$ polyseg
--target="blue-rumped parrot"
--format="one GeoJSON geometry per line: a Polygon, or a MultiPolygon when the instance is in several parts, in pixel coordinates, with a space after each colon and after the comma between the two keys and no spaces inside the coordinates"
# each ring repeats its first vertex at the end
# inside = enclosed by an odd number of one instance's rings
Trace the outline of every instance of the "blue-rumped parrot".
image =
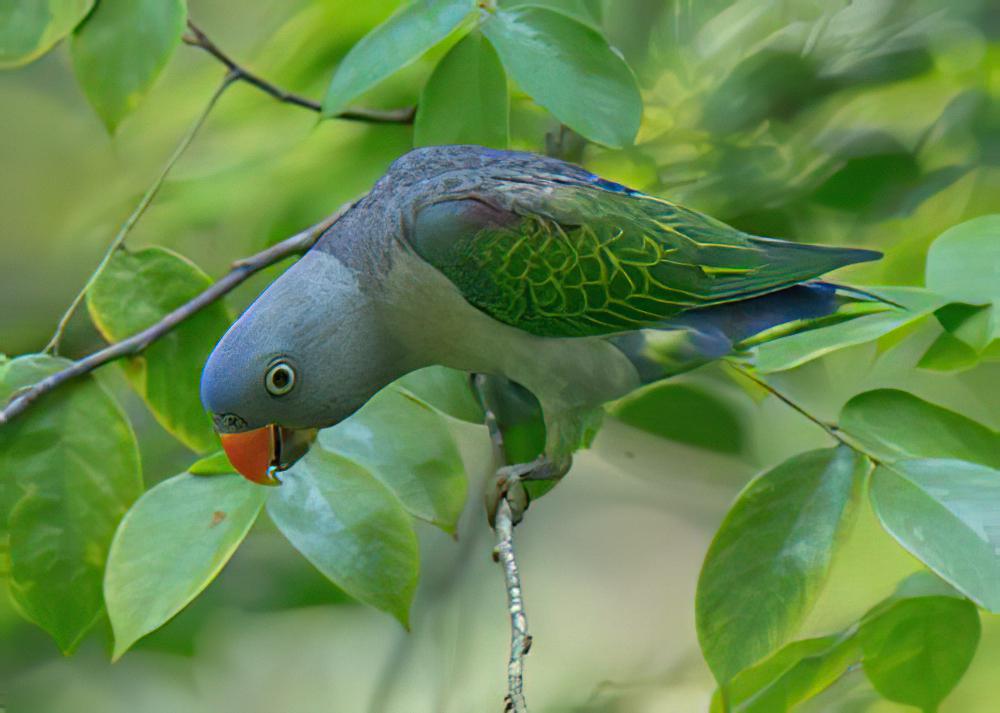
{"type": "Polygon", "coordinates": [[[693,210],[598,177],[577,166],[538,155],[463,145],[416,149],[397,160],[375,186],[248,308],[219,342],[204,368],[200,392],[233,464],[249,479],[264,483],[303,451],[293,434],[334,425],[351,415],[384,386],[413,370],[433,364],[504,377],[532,391],[543,409],[546,431],[545,457],[551,472],[563,472],[594,411],[642,385],[727,354],[751,342],[839,315],[841,306],[865,299],[815,278],[836,268],[881,257],[869,250],[799,244],[750,235],[693,210]]]}

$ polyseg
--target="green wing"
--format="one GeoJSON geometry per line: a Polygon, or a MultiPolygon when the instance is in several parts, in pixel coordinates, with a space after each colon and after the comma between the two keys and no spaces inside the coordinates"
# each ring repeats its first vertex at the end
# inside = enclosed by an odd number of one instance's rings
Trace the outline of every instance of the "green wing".
{"type": "Polygon", "coordinates": [[[699,213],[656,198],[629,192],[614,192],[586,186],[558,185],[547,191],[512,190],[438,202],[419,210],[408,239],[419,255],[444,273],[473,305],[501,321],[541,336],[576,336],[603,335],[654,326],[686,310],[753,297],[808,280],[843,265],[878,258],[878,252],[807,245],[751,236],[699,213]]]}

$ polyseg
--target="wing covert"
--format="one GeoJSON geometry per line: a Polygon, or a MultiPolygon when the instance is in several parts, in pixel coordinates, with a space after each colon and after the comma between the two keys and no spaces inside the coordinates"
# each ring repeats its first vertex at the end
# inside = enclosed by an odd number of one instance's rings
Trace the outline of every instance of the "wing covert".
{"type": "Polygon", "coordinates": [[[471,304],[503,322],[542,336],[580,336],[603,335],[650,327],[689,309],[752,297],[795,284],[841,266],[878,255],[867,251],[804,245],[753,237],[704,215],[653,197],[566,184],[540,193],[516,185],[498,193],[455,198],[433,203],[418,211],[408,238],[418,254],[446,275],[471,304]]]}

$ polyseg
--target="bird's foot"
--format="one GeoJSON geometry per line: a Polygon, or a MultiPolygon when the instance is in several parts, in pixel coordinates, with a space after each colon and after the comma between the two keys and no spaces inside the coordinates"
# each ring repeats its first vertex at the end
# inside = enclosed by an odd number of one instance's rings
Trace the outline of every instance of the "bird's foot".
{"type": "Polygon", "coordinates": [[[488,519],[491,527],[495,526],[496,513],[501,501],[506,499],[511,508],[513,525],[520,523],[530,503],[530,497],[525,485],[525,481],[559,480],[569,468],[558,464],[543,455],[533,461],[503,466],[497,470],[493,485],[487,489],[485,500],[488,519]]]}

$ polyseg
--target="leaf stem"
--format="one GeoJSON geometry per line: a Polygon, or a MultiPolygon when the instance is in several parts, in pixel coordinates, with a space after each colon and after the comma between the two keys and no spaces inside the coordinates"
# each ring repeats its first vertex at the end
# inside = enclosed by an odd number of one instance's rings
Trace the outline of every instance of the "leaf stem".
{"type": "MultiPolygon", "coordinates": [[[[183,35],[183,41],[190,46],[202,49],[224,65],[236,80],[245,82],[271,96],[280,102],[295,105],[317,113],[322,113],[322,105],[316,101],[288,91],[250,71],[238,63],[216,45],[199,27],[189,20],[187,24],[190,34],[183,35]]],[[[372,123],[413,124],[416,111],[416,107],[404,107],[399,109],[385,110],[358,108],[350,109],[336,115],[340,119],[372,123]]]]}
{"type": "Polygon", "coordinates": [[[334,214],[313,226],[250,257],[234,263],[229,272],[192,299],[166,315],[156,323],[136,334],[102,349],[72,363],[64,369],[15,394],[0,413],[0,426],[7,424],[45,394],[78,377],[84,375],[105,364],[123,357],[137,354],[203,308],[216,301],[257,272],[289,256],[305,252],[352,206],[353,202],[342,207],[334,214]]]}
{"type": "Polygon", "coordinates": [[[117,250],[123,247],[124,242],[136,224],[146,211],[160,190],[166,178],[176,163],[192,142],[225,91],[236,78],[230,71],[212,94],[208,102],[176,147],[171,155],[115,236],[98,264],[60,319],[53,335],[43,350],[44,353],[57,354],[59,346],[67,326],[90,290],[99,278],[117,250]]]}
{"type": "Polygon", "coordinates": [[[757,376],[750,370],[731,360],[727,360],[728,364],[737,372],[762,388],[804,417],[821,428],[830,436],[839,442],[871,460],[876,466],[881,464],[880,459],[862,446],[835,425],[828,423],[811,413],[804,407],[772,385],[757,376]]]}

